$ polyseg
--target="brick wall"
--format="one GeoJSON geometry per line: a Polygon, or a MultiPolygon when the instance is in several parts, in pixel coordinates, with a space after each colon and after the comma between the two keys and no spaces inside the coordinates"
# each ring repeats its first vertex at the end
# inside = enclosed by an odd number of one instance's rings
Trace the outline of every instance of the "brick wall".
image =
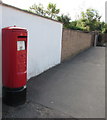
{"type": "Polygon", "coordinates": [[[70,57],[75,55],[88,48],[92,46],[93,44],[94,39],[94,35],[91,33],[87,33],[79,31],[66,29],[63,29],[62,43],[62,47],[61,60],[63,61],[69,58],[70,57]]]}

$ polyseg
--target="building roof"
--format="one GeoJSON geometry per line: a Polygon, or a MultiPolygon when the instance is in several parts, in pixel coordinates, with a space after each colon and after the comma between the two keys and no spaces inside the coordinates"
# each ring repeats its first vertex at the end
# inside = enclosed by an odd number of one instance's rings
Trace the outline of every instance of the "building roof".
{"type": "Polygon", "coordinates": [[[63,24],[63,23],[53,19],[45,17],[45,16],[38,15],[35,13],[30,12],[26,10],[21,9],[11,5],[4,3],[1,1],[0,0],[0,4],[4,5],[5,6],[13,8],[20,11],[26,12],[26,13],[34,15],[42,18],[50,20],[56,22],[63,24]]]}

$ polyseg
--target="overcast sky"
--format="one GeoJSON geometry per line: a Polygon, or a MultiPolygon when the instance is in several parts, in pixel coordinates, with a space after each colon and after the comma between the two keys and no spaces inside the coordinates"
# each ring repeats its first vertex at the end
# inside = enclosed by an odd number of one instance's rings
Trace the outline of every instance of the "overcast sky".
{"type": "Polygon", "coordinates": [[[102,20],[105,21],[105,1],[107,1],[107,0],[1,0],[4,2],[11,5],[24,9],[28,9],[29,7],[30,6],[35,3],[37,3],[35,4],[41,3],[46,7],[49,2],[54,3],[57,5],[57,8],[60,8],[61,13],[67,14],[69,13],[72,20],[75,20],[80,13],[82,11],[86,10],[88,8],[93,8],[99,11],[100,15],[102,16],[102,20]]]}

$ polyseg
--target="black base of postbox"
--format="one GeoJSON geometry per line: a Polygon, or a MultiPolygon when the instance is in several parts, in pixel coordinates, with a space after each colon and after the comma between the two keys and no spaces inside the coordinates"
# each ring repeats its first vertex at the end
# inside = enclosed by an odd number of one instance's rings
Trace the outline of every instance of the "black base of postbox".
{"type": "Polygon", "coordinates": [[[2,102],[7,105],[12,106],[16,106],[24,104],[26,101],[26,88],[25,87],[17,88],[9,88],[3,87],[2,90],[2,102]]]}

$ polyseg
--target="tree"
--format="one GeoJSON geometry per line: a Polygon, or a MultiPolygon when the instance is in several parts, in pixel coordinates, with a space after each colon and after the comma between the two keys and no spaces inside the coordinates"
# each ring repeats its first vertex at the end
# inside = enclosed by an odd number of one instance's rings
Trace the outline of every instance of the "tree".
{"type": "Polygon", "coordinates": [[[70,19],[69,15],[66,15],[62,14],[62,15],[57,17],[57,19],[58,21],[63,23],[64,28],[69,28],[71,17],[70,19]]]}
{"type": "Polygon", "coordinates": [[[101,32],[103,33],[107,33],[107,23],[103,22],[101,22],[100,27],[101,25],[100,29],[101,27],[101,32]]]}
{"type": "Polygon", "coordinates": [[[85,12],[81,12],[81,18],[77,21],[77,25],[75,26],[82,28],[83,30],[90,31],[98,30],[99,32],[100,28],[100,21],[101,17],[98,12],[97,10],[93,9],[89,8],[91,9],[87,9],[85,12]]]}
{"type": "Polygon", "coordinates": [[[35,13],[42,16],[46,16],[46,12],[42,4],[37,5],[35,4],[30,7],[29,8],[28,12],[29,11],[35,13]]]}
{"type": "Polygon", "coordinates": [[[70,23],[69,28],[75,30],[83,30],[83,29],[77,26],[77,22],[79,21],[76,20],[71,22],[70,23]]]}
{"type": "Polygon", "coordinates": [[[56,18],[60,11],[61,10],[56,8],[56,4],[50,3],[49,3],[47,7],[46,13],[49,15],[47,16],[53,19],[57,19],[56,18]]]}
{"type": "Polygon", "coordinates": [[[31,12],[35,13],[42,16],[48,17],[52,19],[56,19],[56,18],[60,11],[61,10],[56,8],[56,4],[50,3],[49,3],[47,7],[47,9],[44,9],[43,5],[41,4],[37,5],[35,4],[30,7],[28,11],[31,12]]]}

